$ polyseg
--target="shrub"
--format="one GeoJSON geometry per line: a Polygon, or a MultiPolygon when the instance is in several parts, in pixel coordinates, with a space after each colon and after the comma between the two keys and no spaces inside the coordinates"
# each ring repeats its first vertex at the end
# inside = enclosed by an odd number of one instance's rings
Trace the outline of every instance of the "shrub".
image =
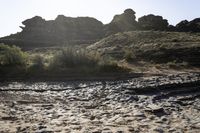
{"type": "Polygon", "coordinates": [[[31,73],[38,73],[39,71],[39,73],[44,70],[45,65],[44,60],[44,58],[40,55],[38,54],[34,56],[31,58],[31,64],[28,69],[28,72],[31,73]]]}
{"type": "Polygon", "coordinates": [[[108,72],[106,73],[113,72],[124,72],[128,70],[119,66],[118,65],[116,62],[110,61],[105,61],[107,60],[104,61],[99,63],[98,70],[98,72],[108,72]]]}
{"type": "Polygon", "coordinates": [[[32,59],[32,65],[37,67],[42,68],[44,67],[44,58],[40,55],[35,55],[32,59]]]}
{"type": "Polygon", "coordinates": [[[25,52],[21,51],[21,49],[19,47],[15,46],[10,46],[2,44],[0,44],[0,66],[25,66],[27,61],[27,54],[25,52]]]}
{"type": "Polygon", "coordinates": [[[54,56],[50,65],[52,67],[63,67],[67,68],[78,67],[84,67],[84,66],[88,67],[92,67],[96,65],[97,65],[98,61],[94,56],[87,54],[85,51],[81,50],[76,50],[71,48],[67,48],[65,49],[60,51],[54,56]]]}
{"type": "Polygon", "coordinates": [[[58,52],[53,58],[49,66],[49,69],[52,71],[61,72],[59,71],[73,73],[73,72],[78,73],[84,73],[86,74],[106,72],[106,73],[113,72],[124,72],[124,68],[119,67],[116,62],[111,61],[109,58],[105,59],[104,57],[104,59],[99,56],[99,54],[95,53],[90,53],[83,50],[78,50],[70,48],[68,48],[58,52]]]}
{"type": "Polygon", "coordinates": [[[125,52],[124,55],[125,60],[128,61],[134,61],[134,60],[136,57],[134,53],[132,52],[134,51],[128,50],[123,51],[125,52]]]}
{"type": "Polygon", "coordinates": [[[175,61],[168,62],[167,65],[168,67],[174,69],[185,68],[189,66],[189,63],[187,62],[178,62],[174,60],[175,61]]]}

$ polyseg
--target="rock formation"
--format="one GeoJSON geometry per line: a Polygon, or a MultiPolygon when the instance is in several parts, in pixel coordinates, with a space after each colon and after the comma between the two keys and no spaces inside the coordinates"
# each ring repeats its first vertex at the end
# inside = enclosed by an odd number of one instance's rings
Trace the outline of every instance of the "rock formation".
{"type": "Polygon", "coordinates": [[[193,20],[189,22],[190,21],[184,20],[182,21],[176,25],[176,27],[177,31],[182,32],[200,32],[200,18],[197,18],[193,20]]]}
{"type": "Polygon", "coordinates": [[[138,19],[138,23],[141,27],[142,30],[159,30],[161,31],[166,30],[168,29],[168,25],[169,25],[167,20],[165,18],[164,20],[162,16],[156,16],[152,14],[149,15],[145,16],[144,16],[138,19]]]}
{"type": "Polygon", "coordinates": [[[51,45],[60,44],[81,43],[88,43],[91,41],[102,38],[104,34],[103,31],[103,23],[93,18],[87,17],[80,17],[74,18],[70,17],[66,17],[62,15],[59,15],[55,20],[51,20],[47,21],[44,19],[38,16],[36,16],[30,19],[28,19],[22,22],[23,26],[19,26],[22,28],[22,32],[19,33],[14,35],[3,38],[5,42],[7,40],[5,39],[11,40],[15,40],[15,42],[19,42],[20,44],[24,43],[24,45],[29,45],[27,44],[33,45],[44,44],[42,45],[48,44],[46,45],[53,44],[51,45]]]}
{"type": "Polygon", "coordinates": [[[106,32],[108,35],[111,34],[119,32],[127,31],[136,30],[138,29],[138,25],[136,20],[134,19],[136,19],[135,15],[135,11],[134,11],[131,9],[127,9],[124,11],[125,12],[119,15],[115,15],[112,21],[110,22],[112,23],[107,24],[105,27],[106,32]]]}
{"type": "Polygon", "coordinates": [[[113,19],[109,24],[103,25],[103,23],[99,21],[94,18],[88,17],[80,17],[74,18],[70,17],[66,17],[63,15],[58,15],[56,19],[47,21],[41,17],[37,16],[26,20],[21,23],[25,26],[19,26],[22,28],[22,32],[17,33],[6,37],[0,38],[0,43],[11,44],[17,45],[23,48],[41,47],[74,44],[91,44],[98,41],[103,38],[112,34],[118,33],[119,32],[145,30],[169,31],[188,32],[200,32],[200,18],[197,18],[191,21],[190,22],[186,20],[182,21],[175,26],[168,24],[168,21],[161,16],[152,15],[152,14],[144,16],[138,19],[137,23],[135,13],[132,9],[127,9],[121,14],[115,15],[113,19]]]}

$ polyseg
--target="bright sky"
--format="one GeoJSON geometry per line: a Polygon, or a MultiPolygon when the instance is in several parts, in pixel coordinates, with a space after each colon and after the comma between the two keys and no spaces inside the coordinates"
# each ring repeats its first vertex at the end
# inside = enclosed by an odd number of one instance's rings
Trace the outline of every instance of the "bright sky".
{"type": "Polygon", "coordinates": [[[0,0],[0,18],[1,16],[0,24],[0,37],[21,31],[20,30],[19,26],[22,25],[21,22],[26,19],[33,17],[37,15],[42,17],[46,19],[46,20],[55,19],[57,15],[62,14],[66,16],[70,16],[74,17],[81,16],[87,16],[94,17],[104,23],[108,23],[112,20],[113,16],[117,14],[121,14],[124,10],[128,8],[132,8],[136,13],[137,18],[150,13],[157,15],[161,15],[168,20],[170,24],[175,24],[185,19],[191,20],[195,18],[200,17],[200,0],[0,0]]]}

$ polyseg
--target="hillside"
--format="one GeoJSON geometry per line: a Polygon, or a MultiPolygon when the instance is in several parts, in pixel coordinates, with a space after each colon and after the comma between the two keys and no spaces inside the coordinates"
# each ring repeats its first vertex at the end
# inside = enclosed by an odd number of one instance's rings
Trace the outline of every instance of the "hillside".
{"type": "Polygon", "coordinates": [[[115,15],[110,23],[104,24],[100,21],[91,17],[67,17],[63,15],[59,15],[53,20],[46,20],[39,16],[28,19],[22,22],[23,26],[19,26],[23,29],[21,32],[0,38],[0,45],[1,53],[0,65],[2,73],[9,74],[6,72],[11,72],[12,77],[14,74],[8,69],[9,64],[15,73],[18,64],[23,65],[22,73],[27,76],[27,72],[31,76],[38,72],[37,76],[41,74],[38,70],[41,70],[44,77],[48,77],[50,72],[52,77],[54,77],[58,70],[62,76],[82,73],[82,75],[87,74],[99,75],[102,71],[106,74],[111,73],[127,72],[129,71],[143,73],[147,72],[156,73],[161,70],[170,70],[171,68],[179,70],[186,69],[190,70],[199,69],[200,65],[200,27],[200,19],[197,18],[191,21],[182,21],[175,26],[169,25],[168,20],[160,16],[151,14],[143,16],[136,21],[136,12],[131,9],[127,9],[121,14],[115,15]],[[12,45],[16,45],[18,47],[13,47],[12,45]],[[19,56],[19,60],[15,58],[19,56]]]}
{"type": "Polygon", "coordinates": [[[126,57],[124,56],[131,56],[132,60],[135,61],[146,61],[158,63],[177,62],[177,63],[186,62],[194,66],[200,66],[199,59],[200,61],[200,34],[198,33],[193,33],[173,32],[169,32],[149,31],[129,31],[131,32],[116,33],[118,34],[111,35],[87,47],[88,50],[91,51],[95,50],[99,52],[101,56],[109,56],[115,59],[120,60],[124,58],[126,57]]]}

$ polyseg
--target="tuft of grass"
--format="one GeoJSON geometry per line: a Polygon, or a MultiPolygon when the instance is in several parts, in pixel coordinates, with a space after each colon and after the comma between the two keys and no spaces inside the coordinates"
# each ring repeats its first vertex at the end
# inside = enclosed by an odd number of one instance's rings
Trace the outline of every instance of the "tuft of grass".
{"type": "Polygon", "coordinates": [[[111,73],[122,72],[128,72],[129,70],[127,68],[119,66],[116,62],[112,61],[107,61],[103,60],[105,61],[99,63],[99,64],[97,72],[111,73]]]}
{"type": "Polygon", "coordinates": [[[126,49],[124,52],[124,59],[129,62],[133,61],[137,58],[136,57],[134,53],[134,52],[129,49],[126,49]]]}

